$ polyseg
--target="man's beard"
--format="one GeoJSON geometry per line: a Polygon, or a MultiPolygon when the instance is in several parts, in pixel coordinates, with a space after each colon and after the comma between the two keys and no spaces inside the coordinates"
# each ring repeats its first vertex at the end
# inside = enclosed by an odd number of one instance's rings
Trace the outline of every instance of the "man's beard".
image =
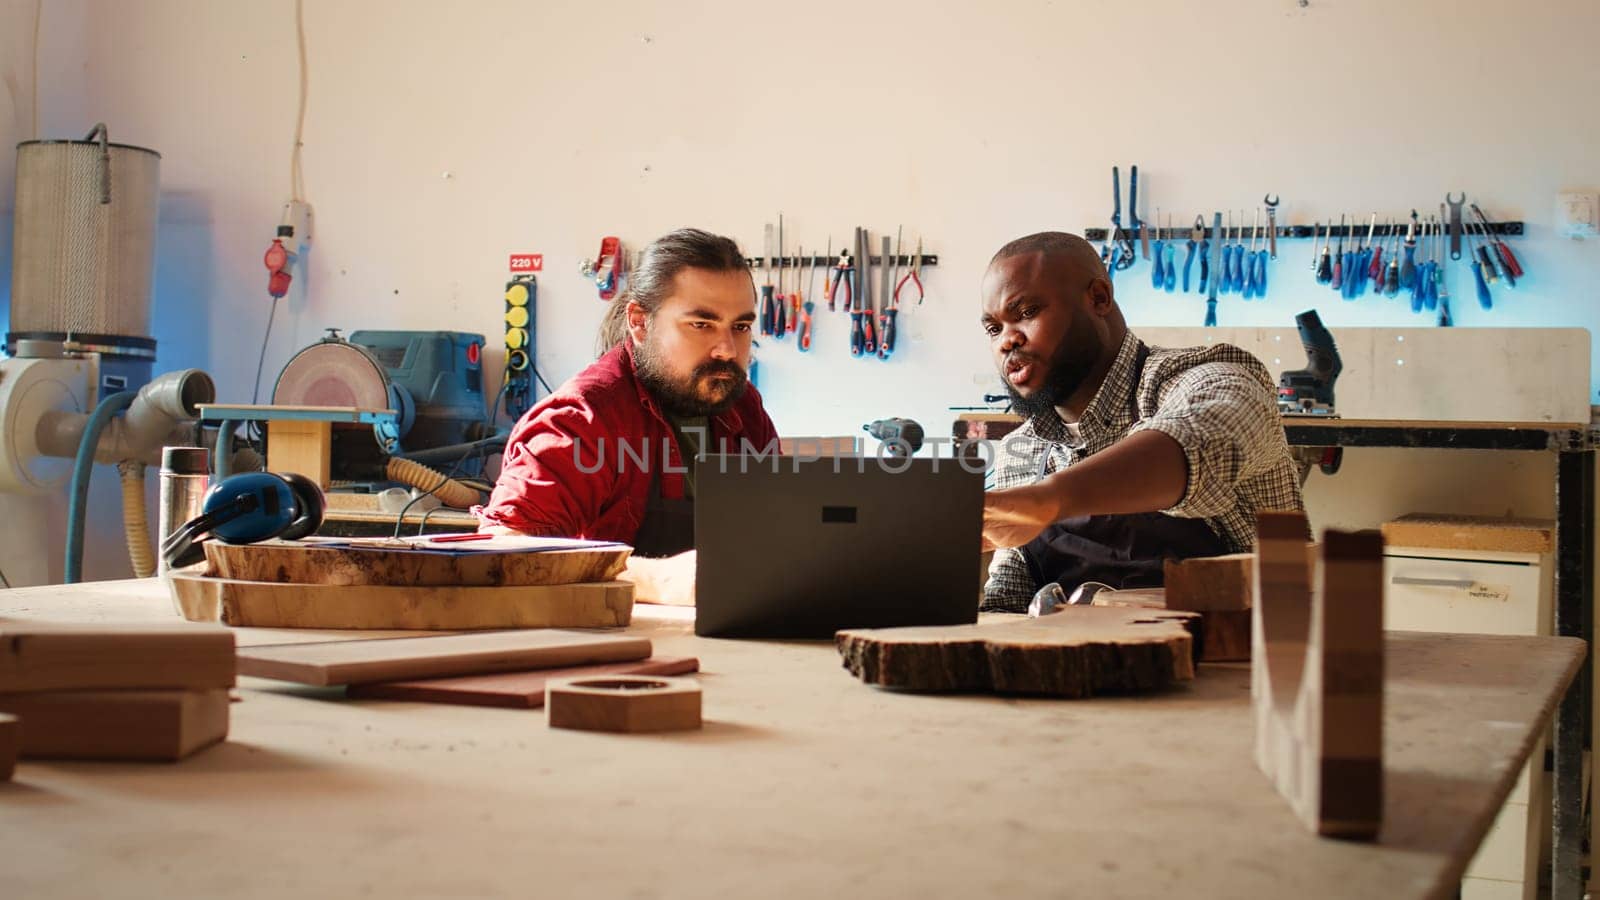
{"type": "MultiPolygon", "coordinates": [[[[1091,374],[1100,355],[1101,345],[1092,330],[1085,329],[1077,347],[1064,342],[1050,358],[1043,383],[1031,396],[1024,397],[1006,376],[1007,365],[1003,363],[1001,369],[1002,378],[1015,412],[1029,419],[1053,411],[1082,386],[1091,374]]],[[[1018,350],[1009,355],[1007,361],[1014,360],[1038,365],[1046,361],[1026,351],[1018,350]]]]}
{"type": "Polygon", "coordinates": [[[635,367],[637,377],[668,414],[681,418],[694,418],[718,415],[732,407],[749,387],[745,370],[734,361],[709,360],[700,364],[686,377],[677,377],[667,370],[652,339],[648,338],[635,348],[635,367]],[[702,389],[701,384],[708,376],[727,375],[725,379],[714,381],[702,389]]]}

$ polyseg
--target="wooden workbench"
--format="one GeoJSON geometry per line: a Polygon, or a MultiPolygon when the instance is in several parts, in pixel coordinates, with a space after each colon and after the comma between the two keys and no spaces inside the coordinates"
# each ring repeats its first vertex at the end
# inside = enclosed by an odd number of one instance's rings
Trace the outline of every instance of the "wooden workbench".
{"type": "MultiPolygon", "coordinates": [[[[702,732],[667,736],[620,736],[546,729],[542,712],[347,700],[335,691],[244,679],[229,742],[175,766],[24,762],[11,785],[0,785],[0,895],[21,897],[468,896],[720,896],[1448,897],[1579,663],[1583,645],[1575,639],[1389,634],[1385,823],[1378,845],[1321,840],[1308,834],[1252,762],[1248,667],[1205,666],[1191,687],[1157,697],[1062,701],[898,694],[863,686],[845,673],[831,644],[698,640],[682,610],[641,608],[632,629],[654,638],[658,653],[701,657],[706,726],[702,732]]],[[[171,603],[154,580],[0,592],[0,615],[85,621],[171,619],[171,603]]],[[[329,635],[240,630],[240,643],[280,643],[329,635]]]]}

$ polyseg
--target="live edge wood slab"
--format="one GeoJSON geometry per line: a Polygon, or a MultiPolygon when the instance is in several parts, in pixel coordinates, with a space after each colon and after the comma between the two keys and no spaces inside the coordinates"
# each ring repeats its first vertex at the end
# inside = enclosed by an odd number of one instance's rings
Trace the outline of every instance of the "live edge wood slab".
{"type": "Polygon", "coordinates": [[[1194,677],[1191,632],[1198,616],[1184,611],[1073,606],[1043,617],[965,626],[844,630],[835,637],[845,668],[868,684],[915,691],[981,692],[1083,698],[1105,693],[1135,693],[1165,689],[1194,677]]]}
{"type": "Polygon", "coordinates": [[[211,571],[222,577],[244,581],[285,582],[313,585],[467,586],[554,585],[612,581],[622,569],[632,549],[624,546],[520,553],[454,553],[396,552],[373,546],[326,546],[313,542],[270,541],[235,546],[217,541],[204,544],[211,571]]]}

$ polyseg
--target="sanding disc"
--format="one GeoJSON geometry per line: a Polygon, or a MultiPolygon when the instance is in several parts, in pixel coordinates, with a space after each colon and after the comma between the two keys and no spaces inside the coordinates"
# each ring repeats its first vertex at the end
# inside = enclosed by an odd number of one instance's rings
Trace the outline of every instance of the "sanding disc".
{"type": "Polygon", "coordinates": [[[370,353],[355,345],[341,341],[324,341],[307,347],[293,357],[279,375],[273,394],[272,404],[290,406],[323,406],[383,410],[391,407],[386,373],[370,353]]]}

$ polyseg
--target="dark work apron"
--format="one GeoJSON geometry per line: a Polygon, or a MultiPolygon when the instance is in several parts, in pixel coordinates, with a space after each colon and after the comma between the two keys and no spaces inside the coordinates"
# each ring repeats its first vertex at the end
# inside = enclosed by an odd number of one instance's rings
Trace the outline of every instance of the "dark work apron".
{"type": "MultiPolygon", "coordinates": [[[[1056,582],[1068,595],[1085,582],[1101,582],[1117,589],[1157,587],[1164,583],[1164,560],[1228,554],[1231,550],[1203,519],[1176,517],[1157,512],[1133,514],[1088,516],[1065,519],[1048,526],[1042,534],[1022,548],[1022,554],[1037,587],[1056,582]]],[[[1149,350],[1141,346],[1133,370],[1134,397],[1129,400],[1133,420],[1138,421],[1137,390],[1149,350]]]]}
{"type": "Polygon", "coordinates": [[[648,558],[666,557],[694,549],[694,500],[685,498],[667,500],[661,493],[659,476],[652,465],[651,481],[644,518],[633,541],[635,555],[648,558]]]}

